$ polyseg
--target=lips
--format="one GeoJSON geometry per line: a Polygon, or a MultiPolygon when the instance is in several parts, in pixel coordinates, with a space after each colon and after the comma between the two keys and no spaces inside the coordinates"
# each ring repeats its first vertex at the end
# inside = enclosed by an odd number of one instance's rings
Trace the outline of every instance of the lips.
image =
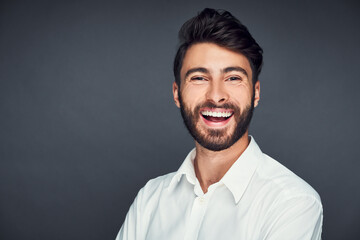
{"type": "Polygon", "coordinates": [[[229,121],[233,115],[233,110],[229,109],[224,109],[214,108],[216,109],[210,108],[203,108],[205,109],[201,109],[200,114],[206,125],[213,127],[220,127],[226,125],[229,121]]]}

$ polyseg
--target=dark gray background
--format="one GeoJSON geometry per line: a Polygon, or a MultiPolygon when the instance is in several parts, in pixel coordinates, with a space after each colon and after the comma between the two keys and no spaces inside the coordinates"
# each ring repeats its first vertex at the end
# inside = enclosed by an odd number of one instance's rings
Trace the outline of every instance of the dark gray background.
{"type": "Polygon", "coordinates": [[[200,1],[178,1],[174,3],[167,1],[126,2],[116,1],[81,2],[69,1],[1,1],[0,6],[0,239],[114,239],[137,192],[149,179],[176,170],[194,144],[184,127],[178,110],[173,103],[171,91],[173,58],[177,43],[177,32],[183,22],[205,7],[228,9],[244,23],[263,48],[265,64],[261,76],[261,99],[252,123],[251,132],[263,151],[285,165],[312,185],[321,195],[324,208],[323,239],[355,239],[360,236],[359,143],[360,99],[359,95],[360,15],[358,1],[319,2],[307,1],[248,1],[200,1]]]}

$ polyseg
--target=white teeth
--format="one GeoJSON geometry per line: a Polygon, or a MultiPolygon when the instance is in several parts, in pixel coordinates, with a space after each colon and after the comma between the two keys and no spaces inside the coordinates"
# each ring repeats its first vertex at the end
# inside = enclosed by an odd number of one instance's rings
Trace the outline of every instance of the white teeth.
{"type": "Polygon", "coordinates": [[[233,114],[230,112],[218,112],[206,111],[202,111],[201,114],[205,116],[218,117],[229,117],[233,114]]]}

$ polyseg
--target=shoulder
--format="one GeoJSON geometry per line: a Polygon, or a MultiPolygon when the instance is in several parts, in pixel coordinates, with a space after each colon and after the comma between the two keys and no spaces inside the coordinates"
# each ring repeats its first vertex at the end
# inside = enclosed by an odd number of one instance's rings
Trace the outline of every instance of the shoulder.
{"type": "Polygon", "coordinates": [[[318,202],[321,206],[321,200],[319,195],[313,187],[305,181],[290,170],[274,159],[263,153],[263,160],[256,172],[258,180],[266,185],[266,187],[270,189],[275,193],[274,197],[279,201],[283,201],[296,198],[303,198],[311,200],[318,202]]]}
{"type": "Polygon", "coordinates": [[[262,204],[264,207],[263,211],[264,217],[262,223],[262,232],[263,236],[267,236],[271,239],[280,239],[284,236],[288,236],[292,239],[299,239],[299,236],[307,236],[300,239],[320,239],[323,215],[323,208],[319,194],[305,181],[280,163],[263,153],[263,159],[254,176],[256,180],[258,193],[262,196],[262,204]],[[310,236],[317,236],[319,237],[313,238],[310,236]]]}
{"type": "Polygon", "coordinates": [[[176,172],[173,172],[151,179],[147,182],[143,188],[141,188],[138,194],[138,197],[141,197],[142,200],[146,202],[152,199],[159,197],[166,188],[167,188],[171,181],[174,176],[175,176],[176,172]]]}

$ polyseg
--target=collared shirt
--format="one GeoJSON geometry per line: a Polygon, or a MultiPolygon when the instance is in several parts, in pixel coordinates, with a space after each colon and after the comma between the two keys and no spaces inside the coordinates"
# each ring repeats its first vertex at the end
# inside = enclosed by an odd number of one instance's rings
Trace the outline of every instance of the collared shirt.
{"type": "Polygon", "coordinates": [[[204,194],[196,177],[193,163],[196,153],[194,149],[190,152],[177,172],[172,173],[150,180],[139,192],[133,203],[119,232],[116,240],[217,240],[221,239],[260,240],[300,240],[321,239],[322,221],[323,217],[321,199],[314,189],[299,177],[272,158],[261,152],[255,141],[251,136],[250,144],[219,182],[209,186],[208,192],[204,194]]]}

